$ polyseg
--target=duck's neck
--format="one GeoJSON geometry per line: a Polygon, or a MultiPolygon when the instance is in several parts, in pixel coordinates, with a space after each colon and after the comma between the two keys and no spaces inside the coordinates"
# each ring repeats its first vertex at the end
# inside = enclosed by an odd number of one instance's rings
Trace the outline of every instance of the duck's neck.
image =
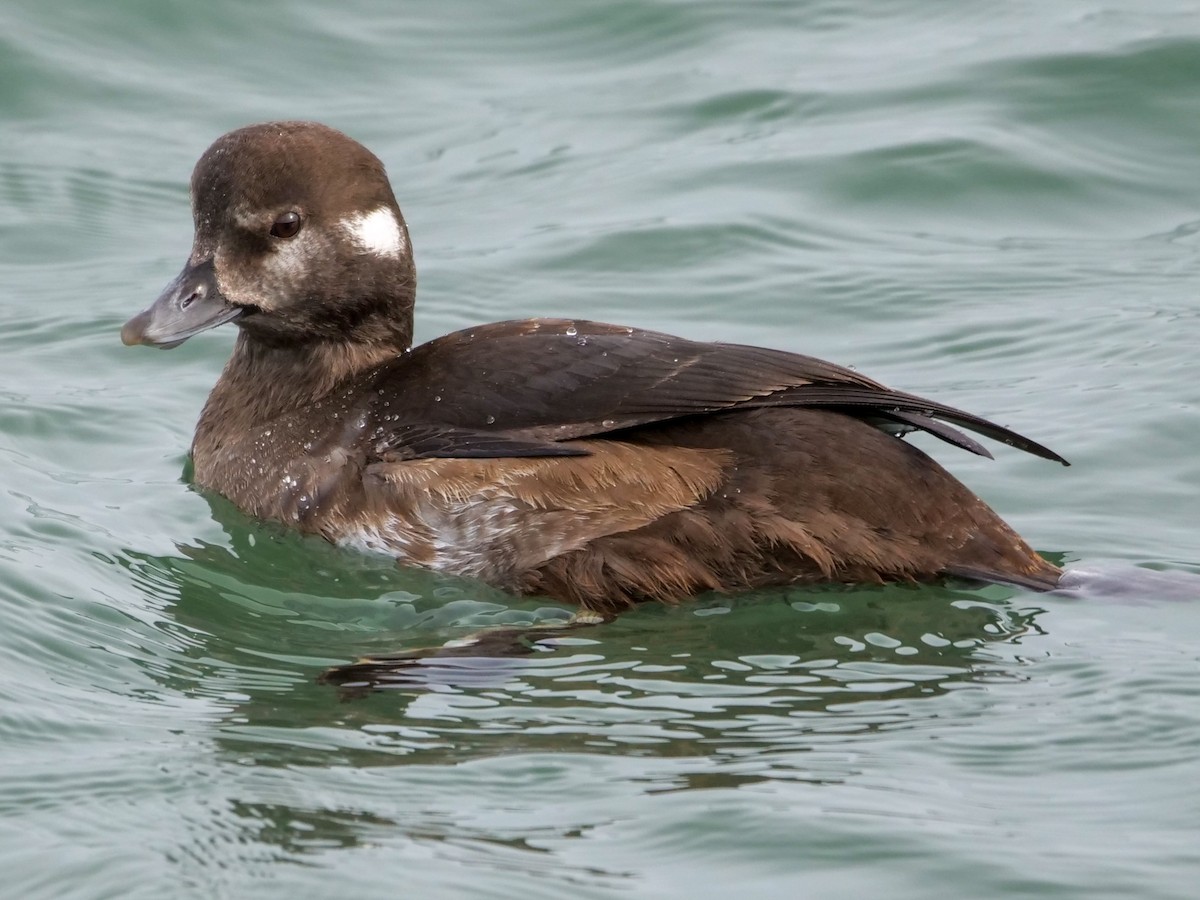
{"type": "Polygon", "coordinates": [[[406,347],[382,343],[372,344],[323,342],[294,346],[266,345],[240,332],[233,352],[205,405],[197,425],[192,451],[197,456],[218,447],[223,435],[245,435],[293,411],[311,404],[354,377],[400,354],[406,347]]]}

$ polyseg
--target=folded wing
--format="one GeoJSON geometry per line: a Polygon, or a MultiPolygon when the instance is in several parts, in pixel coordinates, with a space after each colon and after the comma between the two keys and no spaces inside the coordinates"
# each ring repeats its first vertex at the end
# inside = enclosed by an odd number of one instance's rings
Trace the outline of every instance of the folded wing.
{"type": "Polygon", "coordinates": [[[457,332],[418,347],[376,372],[370,393],[371,418],[378,423],[397,420],[388,410],[403,409],[403,421],[386,427],[386,452],[401,457],[562,455],[554,444],[684,417],[763,407],[820,407],[855,416],[891,432],[921,430],[976,454],[991,456],[983,446],[958,429],[965,429],[1046,459],[1068,464],[1059,454],[1017,432],[963,410],[889,388],[850,369],[804,355],[744,345],[692,341],[661,333],[581,320],[534,319],[498,323],[457,332]]]}

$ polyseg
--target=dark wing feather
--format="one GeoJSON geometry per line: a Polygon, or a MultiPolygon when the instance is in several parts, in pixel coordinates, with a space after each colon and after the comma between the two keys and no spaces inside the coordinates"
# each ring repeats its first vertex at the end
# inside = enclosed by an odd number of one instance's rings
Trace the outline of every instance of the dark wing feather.
{"type": "Polygon", "coordinates": [[[436,423],[477,432],[500,433],[513,440],[540,443],[586,437],[676,418],[731,410],[778,406],[825,407],[879,424],[883,421],[925,431],[971,452],[989,455],[978,443],[944,422],[970,430],[1047,459],[1067,463],[1049,449],[1013,431],[962,410],[891,389],[852,370],[808,356],[743,345],[691,341],[665,334],[579,320],[536,319],[496,323],[447,335],[418,347],[377,371],[369,390],[374,421],[396,420],[403,409],[403,422],[436,423]]]}
{"type": "MultiPolygon", "coordinates": [[[[994,458],[988,449],[958,429],[929,417],[915,413],[893,411],[876,413],[880,420],[900,426],[900,434],[913,430],[920,430],[933,435],[952,445],[989,459],[994,458]]],[[[885,426],[885,430],[891,430],[885,426]]]]}
{"type": "Polygon", "coordinates": [[[545,441],[524,440],[501,432],[488,432],[430,423],[410,423],[392,427],[375,445],[375,453],[386,462],[423,458],[498,458],[557,457],[589,455],[587,451],[572,445],[545,441]]]}
{"type": "Polygon", "coordinates": [[[873,411],[883,416],[899,419],[949,442],[975,452],[979,451],[951,436],[943,426],[936,429],[928,428],[922,420],[941,419],[1043,458],[1069,465],[1067,461],[1050,449],[1018,433],[978,416],[953,407],[913,395],[887,389],[875,390],[846,385],[815,384],[773,396],[765,405],[792,405],[814,407],[830,407],[868,418],[873,411]],[[799,395],[794,402],[787,402],[793,393],[799,395]]]}

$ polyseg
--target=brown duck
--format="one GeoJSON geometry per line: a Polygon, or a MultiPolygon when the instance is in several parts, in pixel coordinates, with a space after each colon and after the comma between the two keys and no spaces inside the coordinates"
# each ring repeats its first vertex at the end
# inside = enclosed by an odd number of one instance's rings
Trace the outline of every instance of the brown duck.
{"type": "Polygon", "coordinates": [[[991,455],[960,427],[1065,465],[1063,458],[1032,440],[972,414],[889,388],[851,370],[811,357],[756,347],[698,342],[640,329],[580,320],[537,319],[486,324],[411,347],[415,270],[406,227],[380,160],[348,136],[317,123],[283,122],[250,126],[222,136],[201,157],[191,181],[196,240],[185,268],[155,303],[123,326],[124,343],[173,347],[194,334],[231,321],[240,329],[231,357],[203,409],[191,448],[197,484],[227,497],[245,512],[349,545],[389,553],[401,562],[477,578],[515,593],[549,595],[604,617],[640,601],[799,582],[917,581],[954,576],[1050,589],[1061,571],[1036,553],[978,497],[900,434],[919,429],[975,454],[991,455]]]}

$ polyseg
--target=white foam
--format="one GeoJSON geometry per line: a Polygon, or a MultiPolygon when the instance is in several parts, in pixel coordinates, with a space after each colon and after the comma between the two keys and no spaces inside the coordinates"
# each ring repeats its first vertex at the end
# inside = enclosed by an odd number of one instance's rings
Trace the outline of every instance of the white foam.
{"type": "Polygon", "coordinates": [[[356,214],[341,221],[341,226],[356,244],[365,252],[381,255],[397,257],[406,251],[406,242],[400,225],[393,211],[387,207],[380,207],[368,212],[356,214]]]}

